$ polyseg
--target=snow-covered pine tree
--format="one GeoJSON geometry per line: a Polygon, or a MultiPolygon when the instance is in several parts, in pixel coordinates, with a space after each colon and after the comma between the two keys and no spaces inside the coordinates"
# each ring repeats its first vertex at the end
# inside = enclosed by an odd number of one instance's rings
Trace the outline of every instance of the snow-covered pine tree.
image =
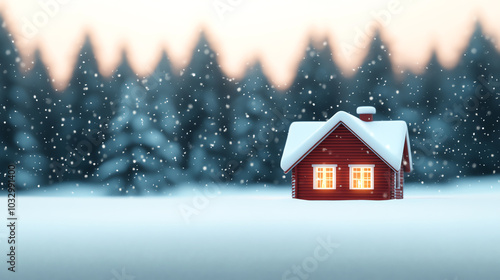
{"type": "Polygon", "coordinates": [[[159,191],[170,183],[164,173],[164,169],[168,167],[171,162],[172,150],[176,148],[169,146],[169,141],[153,120],[151,102],[147,87],[143,86],[142,79],[130,79],[123,85],[121,98],[115,115],[108,125],[106,140],[103,145],[100,154],[104,158],[97,171],[98,177],[105,182],[110,188],[111,193],[118,194],[145,194],[159,191]]]}
{"type": "Polygon", "coordinates": [[[233,95],[232,109],[232,120],[230,126],[230,132],[232,136],[232,157],[235,161],[237,167],[233,176],[234,181],[243,184],[259,182],[273,182],[277,177],[280,178],[282,173],[279,169],[279,160],[280,156],[275,145],[276,139],[278,138],[276,126],[279,126],[282,121],[282,108],[276,104],[273,99],[276,95],[276,91],[267,80],[262,71],[261,65],[257,63],[247,71],[245,78],[239,83],[239,87],[233,95]]]}
{"type": "Polygon", "coordinates": [[[182,158],[182,149],[179,140],[179,136],[182,123],[175,105],[175,96],[177,93],[177,84],[175,83],[169,60],[164,53],[155,71],[149,76],[145,85],[148,89],[149,98],[151,99],[151,117],[156,128],[164,135],[167,140],[165,143],[159,143],[160,148],[155,151],[159,157],[166,159],[165,165],[161,171],[164,177],[164,185],[172,185],[182,183],[187,179],[185,172],[182,168],[181,164],[182,158]]]}
{"type": "Polygon", "coordinates": [[[445,70],[438,59],[436,53],[433,53],[422,75],[422,85],[420,93],[414,95],[416,101],[411,109],[415,118],[414,123],[410,128],[413,130],[410,133],[412,145],[414,173],[412,177],[422,182],[434,182],[448,179],[443,176],[442,164],[445,162],[441,159],[444,146],[443,144],[452,133],[451,126],[445,123],[442,114],[441,104],[446,95],[446,89],[450,72],[445,70]]]}
{"type": "Polygon", "coordinates": [[[460,98],[452,102],[460,105],[464,116],[460,116],[461,124],[458,129],[458,134],[454,142],[460,145],[460,158],[464,160],[460,163],[459,170],[463,173],[473,175],[487,175],[499,172],[500,152],[498,148],[498,140],[500,136],[499,122],[500,118],[500,65],[495,63],[500,55],[492,38],[485,35],[478,24],[460,64],[455,68],[467,72],[468,85],[465,87],[458,84],[456,90],[460,98]]]}
{"type": "Polygon", "coordinates": [[[32,105],[29,106],[23,114],[25,118],[31,121],[30,128],[38,146],[38,153],[45,158],[39,165],[43,167],[40,173],[39,179],[40,185],[52,184],[60,181],[61,170],[54,163],[64,155],[64,150],[59,147],[64,147],[61,143],[62,139],[59,134],[60,120],[58,114],[63,106],[59,97],[59,93],[56,94],[48,74],[48,71],[41,59],[40,53],[36,51],[28,72],[22,83],[22,87],[33,101],[32,105]]]}
{"type": "Polygon", "coordinates": [[[85,42],[80,51],[71,80],[67,87],[61,94],[57,94],[57,97],[62,100],[62,105],[61,112],[52,112],[59,115],[61,124],[58,131],[62,139],[62,143],[65,147],[64,152],[66,153],[64,157],[58,160],[60,164],[65,166],[65,180],[88,180],[92,175],[97,165],[100,161],[100,156],[98,152],[103,140],[105,120],[111,116],[109,105],[110,93],[106,92],[104,88],[104,81],[98,71],[98,67],[90,40],[86,38],[85,42]]]}
{"type": "Polygon", "coordinates": [[[49,161],[43,152],[43,148],[44,144],[39,136],[40,130],[35,120],[37,114],[33,111],[36,107],[36,99],[28,94],[28,92],[21,87],[15,86],[8,89],[7,93],[13,101],[7,103],[9,113],[5,115],[8,118],[6,124],[10,128],[5,131],[7,135],[12,137],[12,142],[9,149],[5,150],[6,154],[3,159],[10,161],[6,164],[12,163],[16,165],[17,181],[16,186],[20,189],[33,189],[37,187],[44,186],[48,183],[49,165],[49,161]]]}
{"type": "Polygon", "coordinates": [[[333,61],[330,47],[326,42],[318,49],[311,41],[306,49],[295,78],[287,93],[288,102],[284,101],[285,104],[289,104],[287,109],[292,116],[294,120],[302,120],[306,121],[317,120],[324,120],[329,118],[339,109],[343,102],[349,102],[348,97],[344,100],[341,99],[344,87],[344,78],[338,68],[333,61]]]}
{"type": "Polygon", "coordinates": [[[396,112],[399,106],[399,92],[397,89],[400,83],[395,77],[390,58],[390,51],[387,46],[383,43],[378,34],[376,34],[373,39],[369,47],[369,51],[363,62],[358,68],[355,74],[349,82],[350,93],[348,95],[352,105],[349,110],[355,111],[358,106],[367,105],[376,107],[377,111],[376,120],[393,119],[397,119],[396,112]]]}
{"type": "MultiPolygon", "coordinates": [[[[311,72],[312,79],[309,78],[310,83],[313,85],[314,89],[313,91],[317,93],[312,101],[316,106],[316,119],[321,120],[326,120],[333,116],[339,109],[347,110],[346,106],[351,103],[356,103],[356,97],[361,97],[361,94],[357,94],[353,97],[351,93],[346,93],[344,86],[346,83],[346,79],[341,70],[333,60],[332,54],[332,50],[327,41],[324,41],[320,48],[315,47],[312,43],[306,52],[306,63],[312,67],[311,72]],[[343,100],[343,94],[349,97],[343,100]]],[[[299,70],[299,72],[305,72],[300,70],[299,70]]]]}
{"type": "Polygon", "coordinates": [[[230,99],[235,91],[231,82],[223,76],[217,61],[217,55],[209,46],[204,36],[202,36],[194,52],[190,65],[185,69],[180,81],[177,99],[178,108],[182,122],[182,131],[179,138],[187,157],[184,163],[188,170],[189,176],[197,181],[218,182],[230,179],[233,172],[231,162],[229,157],[230,153],[229,147],[230,143],[228,128],[230,104],[230,99]]]}
{"type": "MultiPolygon", "coordinates": [[[[18,53],[12,41],[13,40],[7,29],[2,17],[0,17],[0,69],[3,71],[0,71],[0,125],[2,133],[0,135],[0,147],[3,155],[0,159],[0,164],[5,168],[12,163],[17,163],[16,160],[19,154],[19,147],[16,142],[16,138],[15,134],[17,128],[16,119],[12,114],[18,114],[16,108],[14,108],[14,102],[16,98],[14,86],[17,81],[18,62],[16,61],[18,59],[18,53]]],[[[0,188],[5,188],[5,180],[0,181],[0,188]]]]}

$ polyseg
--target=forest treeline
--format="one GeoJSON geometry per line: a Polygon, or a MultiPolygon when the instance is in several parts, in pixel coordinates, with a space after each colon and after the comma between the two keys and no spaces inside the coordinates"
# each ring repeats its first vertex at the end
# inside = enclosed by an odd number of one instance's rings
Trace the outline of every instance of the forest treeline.
{"type": "Polygon", "coordinates": [[[392,68],[389,51],[377,35],[365,60],[352,77],[346,77],[335,64],[328,46],[317,50],[311,43],[305,52],[294,81],[287,90],[277,89],[268,81],[259,64],[251,66],[242,80],[226,78],[217,62],[217,56],[202,35],[187,68],[174,73],[168,58],[165,54],[153,73],[146,77],[138,77],[132,70],[125,56],[111,77],[101,77],[89,39],[82,47],[69,85],[62,92],[53,89],[45,66],[37,53],[32,71],[20,73],[18,53],[7,30],[0,29],[0,108],[2,132],[0,136],[2,153],[0,166],[6,168],[9,163],[16,163],[18,189],[49,188],[65,182],[86,182],[109,188],[110,193],[139,194],[156,191],[163,192],[172,186],[189,182],[228,182],[244,186],[255,183],[288,184],[290,177],[284,176],[279,164],[290,122],[301,120],[326,120],[339,110],[355,114],[356,106],[371,105],[377,108],[376,120],[403,119],[409,124],[414,170],[405,180],[430,184],[468,176],[499,173],[500,55],[478,27],[457,66],[452,69],[442,68],[434,54],[423,73],[418,75],[392,68]]]}

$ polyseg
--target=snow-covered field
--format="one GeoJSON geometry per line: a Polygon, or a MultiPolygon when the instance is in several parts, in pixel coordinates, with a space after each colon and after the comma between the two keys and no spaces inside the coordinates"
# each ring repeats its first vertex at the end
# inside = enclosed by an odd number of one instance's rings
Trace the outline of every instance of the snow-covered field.
{"type": "MultiPolygon", "coordinates": [[[[289,188],[278,189],[257,187],[238,192],[212,186],[210,192],[188,191],[161,197],[129,197],[125,198],[82,196],[43,197],[22,195],[18,197],[17,272],[7,272],[6,255],[6,226],[0,227],[0,279],[51,279],[127,280],[155,279],[424,279],[456,280],[471,279],[500,279],[500,182],[498,176],[463,180],[444,186],[429,188],[415,185],[405,189],[405,200],[391,201],[312,201],[291,200],[289,188]]],[[[0,200],[0,209],[7,209],[5,198],[0,200]]],[[[5,210],[1,210],[1,220],[6,224],[5,210]]]]}

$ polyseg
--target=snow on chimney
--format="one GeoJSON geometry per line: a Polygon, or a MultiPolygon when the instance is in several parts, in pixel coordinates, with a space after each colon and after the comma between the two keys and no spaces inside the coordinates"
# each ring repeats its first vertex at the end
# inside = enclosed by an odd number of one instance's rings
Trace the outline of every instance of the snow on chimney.
{"type": "Polygon", "coordinates": [[[367,122],[371,122],[373,119],[373,115],[376,114],[376,108],[372,106],[359,106],[361,107],[357,107],[356,113],[358,114],[360,119],[367,122]]]}

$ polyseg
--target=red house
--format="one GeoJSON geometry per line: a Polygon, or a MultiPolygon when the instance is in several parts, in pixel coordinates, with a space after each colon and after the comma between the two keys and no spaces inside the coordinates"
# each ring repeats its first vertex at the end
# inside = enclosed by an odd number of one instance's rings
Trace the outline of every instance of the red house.
{"type": "Polygon", "coordinates": [[[407,125],[405,121],[373,121],[373,116],[376,112],[375,107],[364,106],[356,108],[359,118],[345,112],[340,111],[327,121],[309,121],[293,122],[290,127],[281,162],[281,167],[285,173],[292,172],[292,197],[307,200],[374,200],[403,199],[403,193],[404,173],[412,171],[412,160],[407,125]]]}

